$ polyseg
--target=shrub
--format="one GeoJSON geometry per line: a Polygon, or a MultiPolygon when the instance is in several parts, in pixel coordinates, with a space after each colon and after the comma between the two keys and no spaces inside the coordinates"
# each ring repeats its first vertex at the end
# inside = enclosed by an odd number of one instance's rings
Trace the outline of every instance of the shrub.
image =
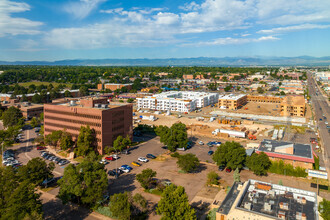
{"type": "Polygon", "coordinates": [[[175,152],[171,154],[171,157],[178,158],[180,157],[180,154],[177,152],[175,152]]]}
{"type": "Polygon", "coordinates": [[[289,176],[302,177],[306,177],[307,175],[304,168],[300,167],[298,167],[294,168],[291,164],[285,164],[282,160],[280,161],[273,161],[268,171],[272,173],[274,173],[289,176]]]}
{"type": "Polygon", "coordinates": [[[212,171],[208,173],[207,178],[207,185],[217,185],[219,184],[218,180],[219,178],[218,174],[214,171],[212,171]]]}

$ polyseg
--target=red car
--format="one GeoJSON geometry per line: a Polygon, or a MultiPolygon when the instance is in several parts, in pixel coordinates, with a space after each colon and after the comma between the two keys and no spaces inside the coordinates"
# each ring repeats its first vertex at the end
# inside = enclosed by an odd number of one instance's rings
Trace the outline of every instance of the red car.
{"type": "Polygon", "coordinates": [[[228,173],[229,173],[233,170],[231,168],[227,168],[224,170],[228,173]]]}
{"type": "Polygon", "coordinates": [[[43,150],[47,148],[42,146],[37,146],[37,150],[43,150]]]}
{"type": "Polygon", "coordinates": [[[115,160],[112,156],[110,157],[105,157],[106,160],[114,161],[115,160]]]}

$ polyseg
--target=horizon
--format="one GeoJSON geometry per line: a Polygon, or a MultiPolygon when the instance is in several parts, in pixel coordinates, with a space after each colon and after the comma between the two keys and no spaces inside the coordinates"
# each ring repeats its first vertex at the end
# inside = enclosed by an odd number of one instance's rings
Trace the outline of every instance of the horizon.
{"type": "Polygon", "coordinates": [[[190,2],[169,0],[140,2],[136,0],[115,2],[110,0],[60,0],[56,1],[46,0],[3,0],[0,4],[0,60],[7,61],[46,61],[88,59],[174,59],[208,57],[214,58],[237,57],[297,57],[304,56],[321,57],[330,56],[330,43],[327,36],[330,36],[330,1],[317,0],[312,3],[307,0],[281,0],[277,1],[267,0],[198,0],[190,2]]]}

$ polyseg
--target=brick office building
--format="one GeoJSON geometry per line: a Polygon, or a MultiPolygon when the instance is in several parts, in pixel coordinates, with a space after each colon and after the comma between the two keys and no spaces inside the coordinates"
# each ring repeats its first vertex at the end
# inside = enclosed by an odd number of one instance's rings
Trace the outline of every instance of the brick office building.
{"type": "Polygon", "coordinates": [[[112,146],[114,140],[120,135],[124,137],[128,136],[132,139],[133,135],[132,112],[133,108],[133,104],[115,105],[108,105],[107,98],[93,98],[89,97],[75,101],[46,104],[44,106],[44,134],[47,135],[56,130],[65,130],[69,133],[76,139],[79,134],[81,126],[85,126],[89,125],[90,128],[95,130],[97,142],[98,153],[103,154],[105,147],[112,146]]]}

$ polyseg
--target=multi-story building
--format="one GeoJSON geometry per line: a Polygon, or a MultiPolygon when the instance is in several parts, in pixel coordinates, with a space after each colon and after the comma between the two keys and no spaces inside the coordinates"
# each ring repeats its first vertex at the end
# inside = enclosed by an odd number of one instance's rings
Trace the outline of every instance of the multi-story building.
{"type": "Polygon", "coordinates": [[[43,114],[43,105],[36,104],[32,104],[27,102],[20,105],[20,109],[23,115],[26,119],[32,119],[34,117],[39,117],[42,112],[43,114]]]}
{"type": "Polygon", "coordinates": [[[247,101],[250,102],[267,103],[281,103],[281,102],[283,98],[278,96],[270,96],[254,95],[247,95],[247,101]]]}
{"type": "Polygon", "coordinates": [[[137,98],[137,102],[138,108],[143,109],[163,110],[167,111],[168,110],[172,111],[185,112],[190,112],[196,109],[196,108],[200,108],[217,103],[219,95],[216,93],[194,92],[184,91],[170,91],[168,92],[164,92],[160,94],[156,94],[152,96],[147,96],[143,98],[137,98]]]}
{"type": "Polygon", "coordinates": [[[314,157],[312,147],[311,145],[302,144],[287,142],[277,141],[265,139],[260,144],[256,152],[257,153],[263,152],[267,154],[271,160],[277,161],[282,160],[285,164],[290,164],[295,167],[302,167],[306,169],[313,169],[314,157]]]}
{"type": "Polygon", "coordinates": [[[230,95],[225,95],[219,96],[218,103],[219,108],[224,109],[229,109],[233,110],[237,109],[242,106],[246,104],[247,102],[247,96],[244,94],[235,95],[233,94],[228,94],[230,95]]]}
{"type": "Polygon", "coordinates": [[[106,83],[104,84],[98,84],[97,87],[98,90],[107,89],[111,90],[112,91],[116,91],[114,90],[120,89],[124,87],[126,87],[128,91],[132,89],[132,84],[120,84],[110,83],[106,83]]]}
{"type": "Polygon", "coordinates": [[[251,179],[243,183],[239,182],[234,183],[219,207],[216,213],[216,220],[226,220],[237,219],[241,220],[245,219],[258,220],[290,219],[305,220],[315,220],[319,219],[318,212],[317,196],[315,192],[265,182],[264,182],[251,179]]]}
{"type": "Polygon", "coordinates": [[[72,100],[69,102],[60,102],[44,105],[44,132],[45,136],[56,130],[65,130],[72,135],[75,140],[79,134],[81,126],[88,126],[96,131],[95,132],[97,143],[97,149],[100,154],[103,154],[105,147],[113,146],[113,141],[120,135],[124,137],[128,135],[131,139],[133,134],[132,112],[133,108],[132,104],[114,105],[109,105],[106,98],[95,98],[89,97],[87,98],[82,98],[76,101],[72,100]]]}
{"type": "Polygon", "coordinates": [[[279,91],[282,91],[286,93],[287,94],[304,94],[304,83],[302,81],[296,80],[284,80],[283,82],[282,80],[282,84],[283,85],[279,86],[279,91]]]}
{"type": "Polygon", "coordinates": [[[281,104],[281,115],[284,116],[291,116],[304,117],[306,108],[305,100],[304,96],[285,96],[282,101],[281,104]]]}

